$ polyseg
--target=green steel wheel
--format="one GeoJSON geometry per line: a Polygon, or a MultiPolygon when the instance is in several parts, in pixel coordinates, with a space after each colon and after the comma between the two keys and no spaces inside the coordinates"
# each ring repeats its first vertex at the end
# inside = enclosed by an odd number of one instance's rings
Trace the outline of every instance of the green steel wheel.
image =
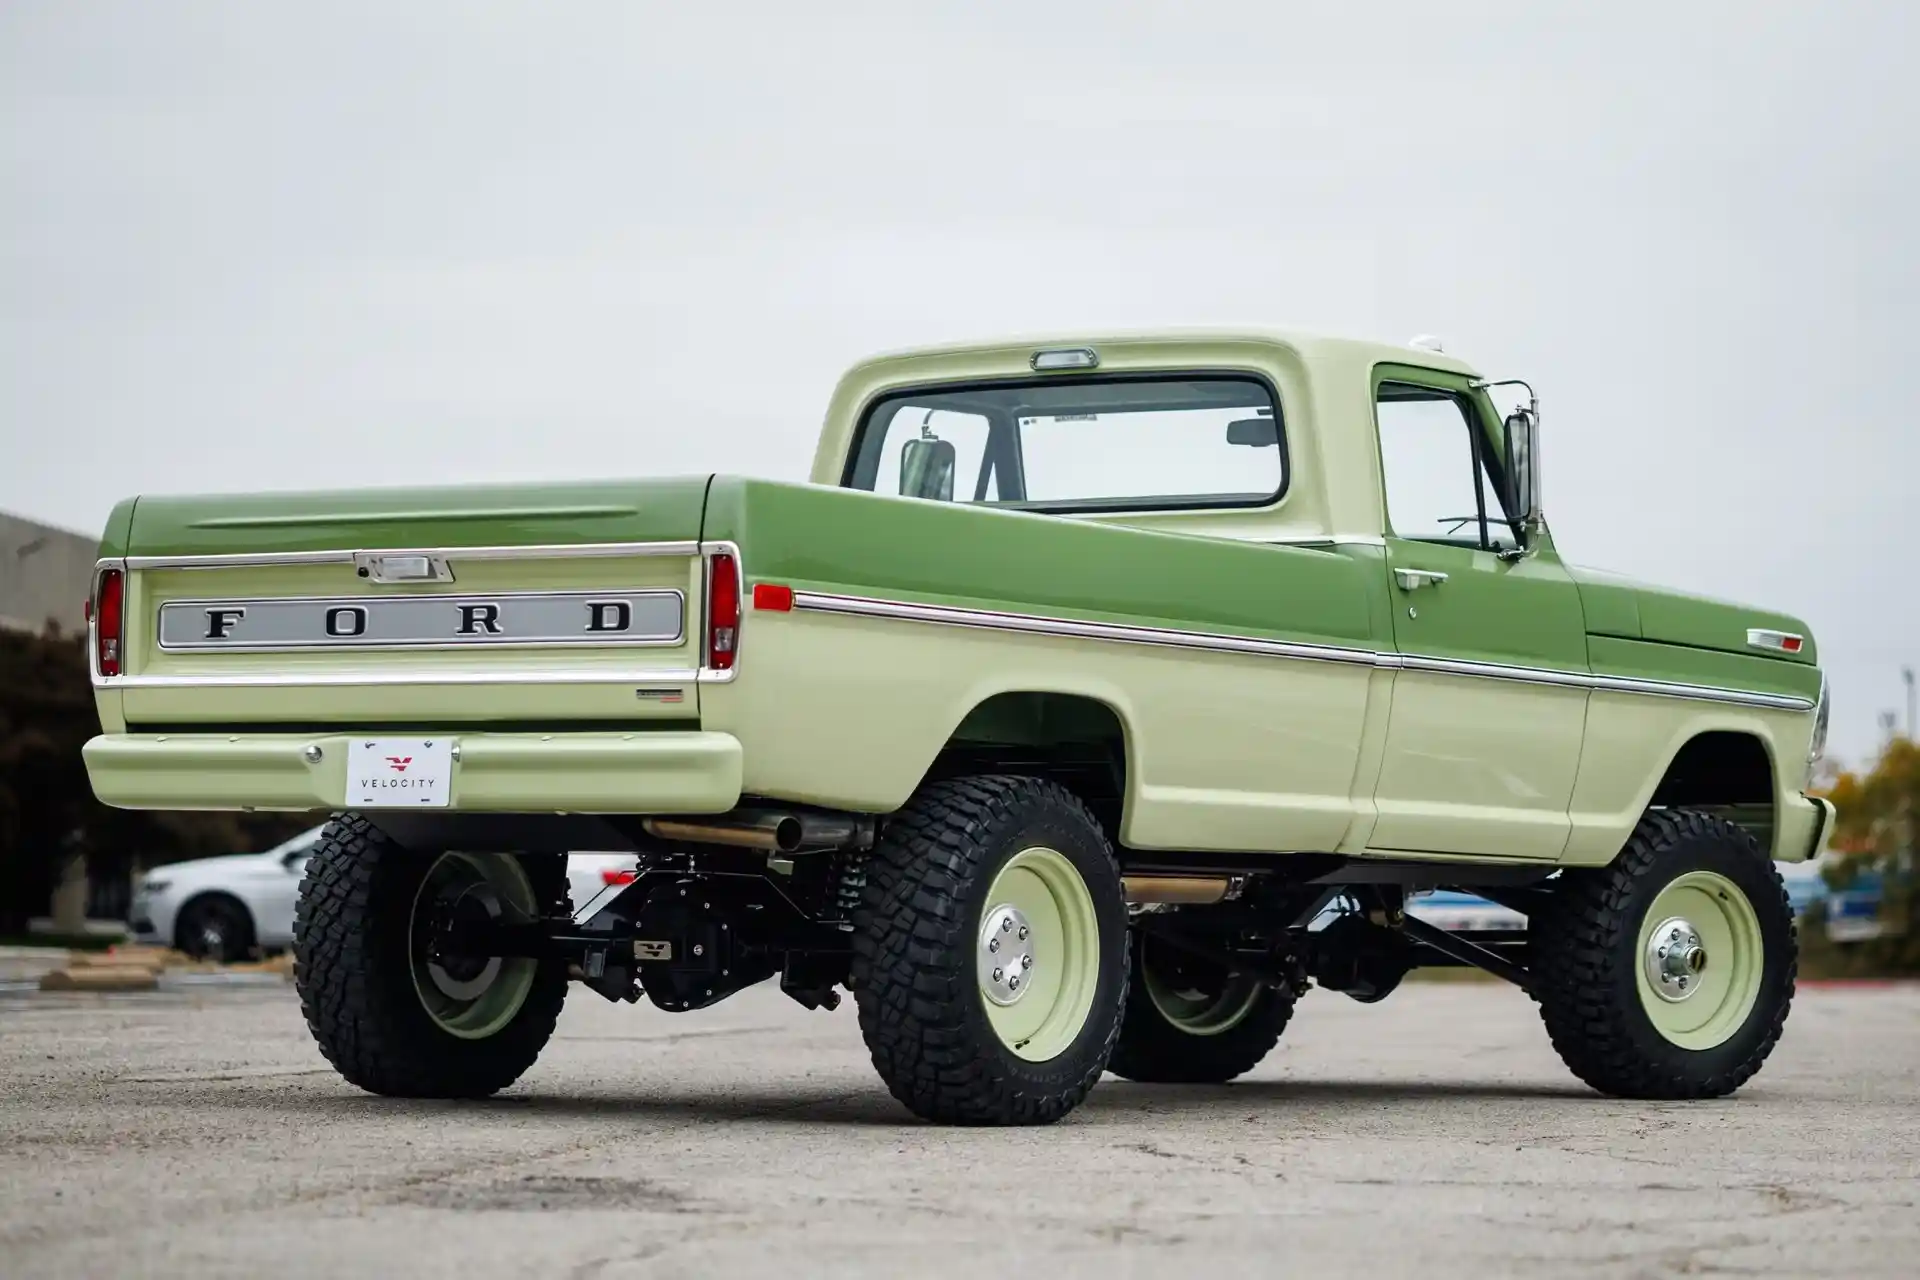
{"type": "Polygon", "coordinates": [[[1084,1026],[1097,991],[1100,954],[1099,924],[1091,894],[1074,863],[1054,849],[1036,846],[1020,850],[999,869],[988,889],[976,957],[976,980],[990,1026],[1007,1049],[1027,1061],[1047,1061],[1066,1049],[1084,1026]]]}
{"type": "Polygon", "coordinates": [[[1072,1111],[1101,1076],[1116,1038],[1129,975],[1126,909],[1117,865],[1100,824],[1070,791],[1036,778],[990,775],[930,783],[888,821],[870,858],[861,907],[856,913],[851,984],[874,1065],[894,1096],[923,1119],[960,1124],[1047,1124],[1072,1111]]]}
{"type": "Polygon", "coordinates": [[[1553,1043],[1571,1070],[1597,1090],[1623,1097],[1668,1099],[1724,1096],[1757,1073],[1782,1033],[1793,995],[1797,966],[1797,936],[1783,881],[1750,831],[1716,816],[1688,810],[1649,811],[1612,866],[1563,872],[1554,883],[1552,906],[1531,922],[1534,992],[1553,1043]]]}
{"type": "Polygon", "coordinates": [[[322,1053],[348,1081],[372,1093],[402,1097],[470,1098],[487,1096],[508,1086],[531,1066],[551,1035],[566,994],[567,972],[561,960],[447,957],[431,946],[434,920],[485,915],[524,918],[566,911],[565,858],[557,855],[421,854],[401,847],[359,815],[343,815],[330,822],[310,857],[300,889],[295,918],[295,982],[307,1023],[322,1053]]]}
{"type": "Polygon", "coordinates": [[[1292,990],[1273,986],[1251,972],[1233,971],[1214,961],[1181,951],[1171,943],[1137,932],[1133,946],[1134,967],[1122,1029],[1108,1068],[1117,1075],[1139,1082],[1174,1083],[1224,1083],[1255,1067],[1277,1043],[1291,1017],[1295,999],[1292,990]]]}
{"type": "Polygon", "coordinates": [[[1754,1006],[1761,988],[1763,945],[1758,915],[1742,890],[1726,877],[1707,871],[1693,871],[1677,877],[1658,893],[1646,913],[1639,934],[1638,991],[1649,1020],[1663,1037],[1684,1049],[1702,1050],[1724,1043],[1739,1029],[1754,1006]]]}
{"type": "Polygon", "coordinates": [[[484,1040],[508,1024],[524,1005],[538,973],[539,963],[531,958],[442,957],[432,950],[435,927],[439,921],[530,920],[541,915],[531,882],[516,857],[506,854],[449,852],[435,858],[416,892],[410,927],[410,954],[414,988],[428,1016],[442,1031],[464,1040],[484,1040]]]}

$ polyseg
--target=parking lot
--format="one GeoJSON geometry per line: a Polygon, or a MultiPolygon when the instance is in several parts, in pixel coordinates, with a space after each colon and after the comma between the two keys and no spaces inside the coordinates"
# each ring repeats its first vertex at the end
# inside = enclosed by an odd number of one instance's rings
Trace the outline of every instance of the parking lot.
{"type": "Polygon", "coordinates": [[[729,1274],[1148,1276],[1166,1274],[1666,1275],[1689,1272],[1910,1276],[1920,1235],[1920,987],[1803,990],[1781,1049],[1755,1084],[1725,1103],[1636,1105],[1597,1098],[1564,1073],[1524,996],[1499,984],[1416,984],[1374,1008],[1320,992],[1306,999],[1281,1049],[1250,1079],[1226,1088],[1142,1087],[1110,1079],[1066,1122],[1049,1130],[941,1130],[910,1121],[870,1073],[851,1008],[811,1015],[764,987],[705,1013],[676,1016],[609,1005],[577,989],[545,1058],[512,1092],[489,1104],[391,1103],[351,1091],[316,1056],[288,987],[259,981],[117,997],[0,993],[0,1256],[10,1277],[161,1273],[201,1275],[615,1276],[729,1274]]]}

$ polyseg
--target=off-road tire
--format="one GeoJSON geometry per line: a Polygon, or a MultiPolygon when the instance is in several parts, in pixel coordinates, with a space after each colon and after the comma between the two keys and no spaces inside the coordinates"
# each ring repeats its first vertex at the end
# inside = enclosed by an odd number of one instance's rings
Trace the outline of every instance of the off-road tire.
{"type": "MultiPolygon", "coordinates": [[[[409,948],[414,898],[435,857],[400,847],[359,815],[336,816],[325,829],[305,868],[295,915],[294,978],[305,1019],[323,1055],[349,1083],[376,1094],[412,1098],[482,1098],[508,1087],[533,1064],[553,1032],[569,982],[563,960],[541,960],[524,1002],[508,1023],[486,1039],[462,1039],[434,1024],[415,989],[409,948]]],[[[540,855],[520,859],[540,902],[559,905],[567,896],[564,856],[540,855]]]]}
{"type": "Polygon", "coordinates": [[[1114,1074],[1136,1082],[1217,1084],[1229,1081],[1254,1068],[1277,1044],[1294,1011],[1295,995],[1287,988],[1263,986],[1253,1005],[1235,1025],[1211,1034],[1196,1034],[1169,1020],[1150,996],[1143,970],[1147,950],[1136,937],[1132,950],[1133,966],[1120,1034],[1107,1068],[1114,1074]]]}
{"type": "Polygon", "coordinates": [[[1781,1036],[1794,992],[1797,969],[1797,931],[1783,881],[1750,830],[1696,810],[1656,810],[1646,813],[1622,852],[1608,867],[1562,871],[1556,881],[1550,906],[1530,923],[1533,990],[1554,1048],[1576,1076],[1604,1094],[1635,1099],[1695,1099],[1729,1095],[1758,1071],[1781,1036]],[[1758,920],[1761,946],[1759,990],[1751,1009],[1728,1040],[1696,1051],[1675,1044],[1655,1029],[1636,986],[1640,929],[1656,896],[1676,878],[1700,869],[1729,879],[1745,896],[1758,920]]]}
{"type": "Polygon", "coordinates": [[[1028,777],[989,775],[929,783],[889,820],[870,859],[861,905],[855,913],[851,978],[862,1031],[876,1069],[894,1096],[917,1116],[940,1123],[979,1125],[1047,1124],[1059,1120],[1077,1106],[1101,1077],[1118,1034],[1128,978],[1128,934],[1124,894],[1110,845],[1099,823],[1079,799],[1057,784],[1028,777]],[[976,973],[976,951],[989,889],[999,869],[1024,848],[1049,847],[1070,860],[1092,897],[1099,938],[1092,1008],[1066,1048],[1045,1062],[1022,1059],[1004,1045],[988,1021],[976,973]]]}

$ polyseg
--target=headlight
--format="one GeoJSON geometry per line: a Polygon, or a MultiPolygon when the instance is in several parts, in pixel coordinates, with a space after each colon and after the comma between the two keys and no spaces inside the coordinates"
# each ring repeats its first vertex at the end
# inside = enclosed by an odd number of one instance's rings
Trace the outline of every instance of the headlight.
{"type": "Polygon", "coordinates": [[[1830,687],[1826,674],[1823,672],[1812,737],[1809,752],[1809,764],[1818,762],[1824,754],[1830,717],[1830,687]]]}
{"type": "Polygon", "coordinates": [[[150,894],[157,894],[166,891],[170,886],[171,881],[164,879],[147,879],[141,886],[142,892],[150,894]]]}

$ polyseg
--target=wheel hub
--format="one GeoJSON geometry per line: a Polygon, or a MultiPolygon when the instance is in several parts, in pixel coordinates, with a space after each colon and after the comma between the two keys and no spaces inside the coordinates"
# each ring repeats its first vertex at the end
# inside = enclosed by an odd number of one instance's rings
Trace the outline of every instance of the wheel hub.
{"type": "MultiPolygon", "coordinates": [[[[451,999],[465,1001],[476,999],[487,990],[502,968],[501,958],[464,955],[448,955],[436,947],[426,966],[430,980],[435,988],[451,999]]],[[[484,920],[501,918],[503,908],[499,895],[488,883],[464,885],[453,902],[441,904],[447,920],[454,923],[476,923],[484,920]]]]}
{"type": "Polygon", "coordinates": [[[1708,966],[1708,954],[1694,925],[1684,917],[1674,916],[1663,920],[1653,929],[1646,945],[1644,960],[1647,979],[1654,992],[1663,1000],[1677,1002],[1689,999],[1700,989],[1700,976],[1708,966]]]}
{"type": "Polygon", "coordinates": [[[977,953],[978,980],[981,991],[996,1005],[1012,1006],[1031,989],[1035,975],[1035,963],[1033,931],[1027,916],[1007,903],[990,908],[983,920],[977,953]]]}

